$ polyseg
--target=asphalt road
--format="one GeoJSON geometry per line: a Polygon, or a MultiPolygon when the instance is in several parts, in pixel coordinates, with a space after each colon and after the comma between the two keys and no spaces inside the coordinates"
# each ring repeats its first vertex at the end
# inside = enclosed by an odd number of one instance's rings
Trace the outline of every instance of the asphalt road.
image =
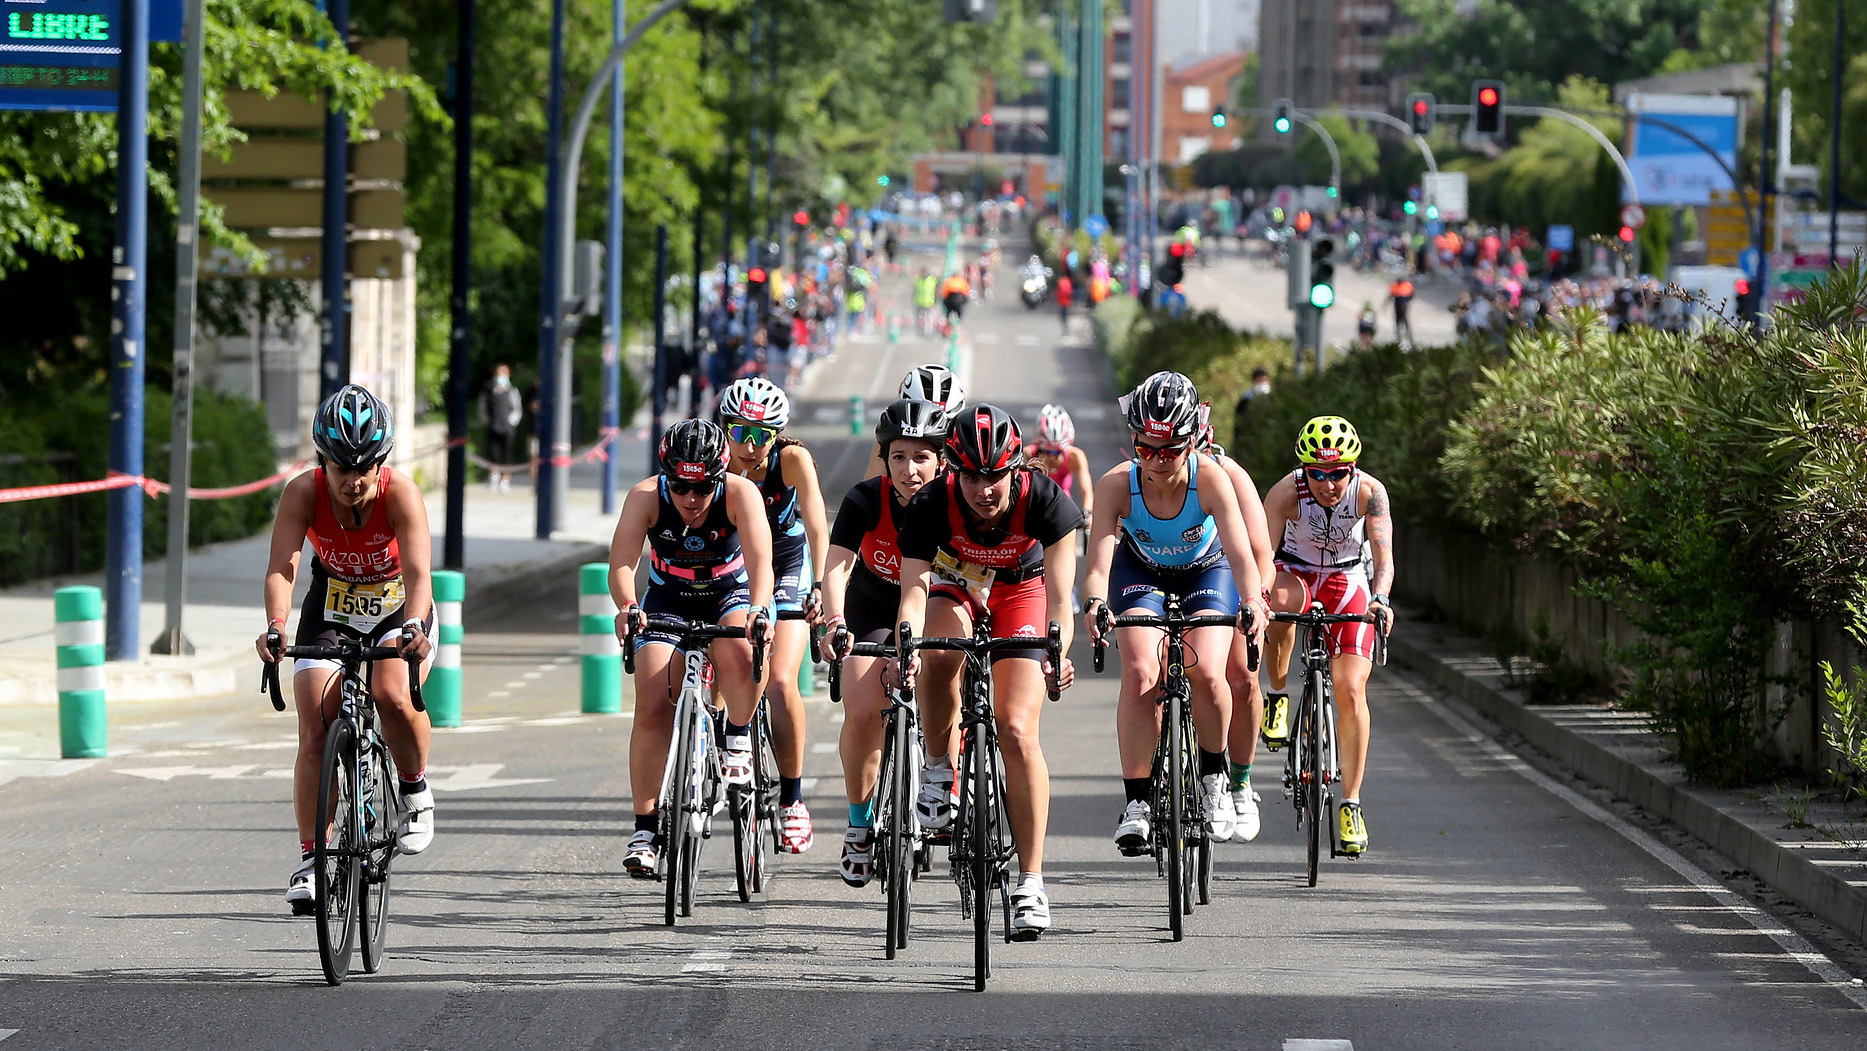
{"type": "MultiPolygon", "coordinates": [[[[382,971],[331,990],[321,982],[312,923],[287,916],[280,893],[295,860],[287,801],[292,724],[253,694],[130,710],[114,726],[121,754],[60,777],[17,778],[0,786],[0,1051],[58,1048],[885,1048],[897,1051],[1052,1048],[1511,1048],[1861,1048],[1867,998],[1822,956],[1790,954],[1803,943],[1704,875],[1696,861],[1624,811],[1516,758],[1449,704],[1390,668],[1372,682],[1377,732],[1365,799],[1373,849],[1363,860],[1326,862],[1319,888],[1304,887],[1298,834],[1272,774],[1261,774],[1266,828],[1256,843],[1220,846],[1214,905],[1191,916],[1184,944],[1167,939],[1164,888],[1148,862],[1120,858],[1109,841],[1121,802],[1113,735],[1114,675],[1087,676],[1045,715],[1044,740],[1055,780],[1047,873],[1056,925],[1040,942],[997,947],[990,991],[969,992],[970,942],[944,862],[921,888],[914,943],[896,962],[882,960],[882,894],[845,888],[833,872],[845,811],[833,745],[839,714],[820,690],[810,701],[809,797],[818,820],[815,850],[781,859],[769,901],[738,904],[725,849],[709,852],[695,917],[674,930],[661,926],[659,887],[626,879],[619,864],[630,825],[625,761],[629,716],[579,716],[575,580],[543,580],[502,607],[469,611],[465,652],[468,726],[435,735],[438,838],[427,854],[398,862],[389,956],[382,971]]],[[[971,393],[1022,411],[1056,398],[1074,409],[1094,462],[1116,457],[1107,371],[1081,343],[1058,344],[1056,317],[1001,299],[971,319],[971,393]]],[[[880,404],[909,364],[938,357],[936,344],[909,336],[848,344],[805,402],[802,429],[837,494],[860,472],[867,445],[848,436],[849,394],[880,404]]]]}

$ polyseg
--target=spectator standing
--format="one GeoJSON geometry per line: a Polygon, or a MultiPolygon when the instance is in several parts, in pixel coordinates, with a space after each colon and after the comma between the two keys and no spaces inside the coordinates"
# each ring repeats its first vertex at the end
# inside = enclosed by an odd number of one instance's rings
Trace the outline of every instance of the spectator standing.
{"type": "Polygon", "coordinates": [[[498,466],[489,471],[489,488],[503,492],[509,490],[509,476],[503,467],[513,462],[514,448],[524,417],[525,406],[520,393],[512,384],[510,366],[502,362],[495,366],[492,378],[481,399],[481,413],[488,429],[487,458],[498,466]]]}

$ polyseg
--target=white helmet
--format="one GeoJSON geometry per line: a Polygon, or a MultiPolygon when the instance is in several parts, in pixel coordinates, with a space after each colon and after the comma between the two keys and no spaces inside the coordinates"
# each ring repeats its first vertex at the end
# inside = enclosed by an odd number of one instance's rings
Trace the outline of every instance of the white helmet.
{"type": "Polygon", "coordinates": [[[780,387],[761,376],[737,380],[725,388],[721,395],[718,409],[720,416],[781,429],[788,425],[791,410],[788,397],[780,387]]]}
{"type": "Polygon", "coordinates": [[[899,394],[901,398],[929,401],[938,405],[950,415],[964,408],[966,403],[965,395],[954,374],[942,365],[923,365],[910,370],[902,382],[899,394]]]}
{"type": "Polygon", "coordinates": [[[1072,419],[1068,413],[1062,406],[1055,404],[1045,404],[1039,411],[1037,438],[1038,442],[1067,448],[1074,444],[1075,431],[1072,419]]]}

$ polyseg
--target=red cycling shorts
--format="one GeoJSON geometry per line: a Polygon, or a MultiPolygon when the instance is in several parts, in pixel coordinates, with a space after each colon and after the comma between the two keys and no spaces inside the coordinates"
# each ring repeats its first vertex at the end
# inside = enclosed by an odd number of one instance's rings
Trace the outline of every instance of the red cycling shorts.
{"type": "Polygon", "coordinates": [[[960,606],[975,622],[982,611],[990,611],[991,638],[1029,638],[1034,641],[1030,650],[1002,651],[993,655],[993,660],[1016,657],[1043,661],[1048,629],[1048,598],[1044,575],[1038,574],[1014,583],[994,582],[983,606],[972,592],[962,586],[937,579],[931,590],[931,597],[950,601],[960,606]]]}
{"type": "MultiPolygon", "coordinates": [[[[1321,603],[1327,614],[1366,614],[1372,593],[1366,575],[1359,571],[1346,572],[1314,569],[1276,562],[1277,571],[1296,577],[1304,586],[1305,592],[1302,608],[1307,609],[1312,601],[1321,603]]],[[[1333,658],[1348,654],[1373,661],[1376,632],[1374,624],[1363,622],[1331,624],[1327,628],[1329,654],[1333,658]]]]}

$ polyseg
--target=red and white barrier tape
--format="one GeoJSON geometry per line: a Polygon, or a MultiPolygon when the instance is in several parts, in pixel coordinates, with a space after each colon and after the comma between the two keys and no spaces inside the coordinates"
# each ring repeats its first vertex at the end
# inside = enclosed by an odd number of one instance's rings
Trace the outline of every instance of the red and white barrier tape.
{"type": "MultiPolygon", "coordinates": [[[[173,488],[169,484],[150,477],[112,472],[105,479],[82,482],[0,489],[0,503],[20,502],[99,492],[134,487],[142,488],[150,498],[171,493],[173,488]]],[[[233,487],[209,488],[189,487],[188,498],[205,500],[228,499],[254,494],[283,483],[310,466],[308,461],[298,461],[286,469],[268,477],[233,487]]]]}
{"type": "Polygon", "coordinates": [[[608,459],[608,450],[622,434],[619,428],[604,428],[600,440],[583,450],[565,455],[506,464],[496,463],[469,451],[468,458],[474,465],[490,471],[513,472],[531,469],[536,466],[570,466],[578,462],[602,462],[608,459]]]}

